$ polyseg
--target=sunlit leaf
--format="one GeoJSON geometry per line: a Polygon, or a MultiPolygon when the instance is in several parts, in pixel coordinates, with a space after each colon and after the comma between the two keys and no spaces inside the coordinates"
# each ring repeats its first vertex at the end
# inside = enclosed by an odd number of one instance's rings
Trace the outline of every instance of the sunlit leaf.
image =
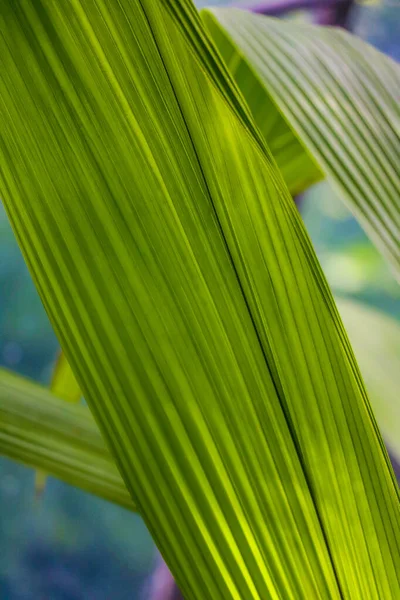
{"type": "MultiPolygon", "coordinates": [[[[307,148],[323,172],[335,185],[348,205],[376,245],[391,263],[398,277],[400,273],[400,66],[358,38],[342,30],[278,20],[233,9],[213,9],[203,11],[203,17],[221,53],[229,62],[239,86],[253,109],[255,117],[262,131],[266,127],[267,140],[271,139],[271,150],[276,139],[282,139],[282,145],[289,153],[296,140],[307,148]]],[[[304,152],[298,160],[306,160],[307,156],[304,152]]]]}
{"type": "Polygon", "coordinates": [[[2,0],[0,10],[0,192],[18,240],[50,318],[83,393],[108,442],[132,496],[186,599],[213,600],[275,598],[391,598],[399,592],[399,509],[397,489],[359,374],[331,297],[291,197],[263,139],[209,41],[191,3],[184,1],[73,0],[69,3],[2,0]]]}
{"type": "Polygon", "coordinates": [[[71,368],[63,352],[60,352],[55,365],[52,377],[50,388],[53,394],[69,402],[76,403],[81,399],[82,393],[71,368]]]}
{"type": "MultiPolygon", "coordinates": [[[[4,370],[0,370],[0,453],[34,467],[49,465],[52,474],[74,485],[128,507],[133,507],[128,494],[96,427],[87,409],[67,407],[45,388],[29,382],[4,370]]],[[[384,437],[395,459],[400,463],[400,404],[398,392],[400,388],[400,324],[381,312],[356,301],[337,297],[338,307],[347,329],[370,396],[373,408],[384,437]]]]}
{"type": "Polygon", "coordinates": [[[289,189],[293,195],[301,193],[314,183],[325,177],[310,153],[284,118],[280,110],[271,97],[257,73],[253,68],[250,62],[246,60],[235,44],[231,42],[226,33],[214,20],[209,18],[208,11],[203,11],[203,16],[223,57],[244,97],[261,132],[265,138],[289,189]]]}
{"type": "Polygon", "coordinates": [[[111,456],[87,407],[69,404],[56,397],[47,389],[4,370],[0,370],[0,454],[36,468],[40,468],[45,473],[50,474],[84,490],[132,509],[133,503],[111,456]]]}
{"type": "Polygon", "coordinates": [[[338,307],[349,335],[353,347],[368,391],[370,395],[373,409],[385,441],[399,463],[400,460],[400,345],[400,324],[392,318],[372,308],[351,300],[339,299],[338,307]]]}
{"type": "MultiPolygon", "coordinates": [[[[63,352],[60,352],[55,365],[50,386],[51,391],[57,396],[68,402],[75,403],[79,401],[82,395],[81,392],[71,368],[63,352]]],[[[47,477],[47,473],[39,469],[35,475],[35,487],[36,495],[38,496],[42,494],[45,488],[47,477]]]]}

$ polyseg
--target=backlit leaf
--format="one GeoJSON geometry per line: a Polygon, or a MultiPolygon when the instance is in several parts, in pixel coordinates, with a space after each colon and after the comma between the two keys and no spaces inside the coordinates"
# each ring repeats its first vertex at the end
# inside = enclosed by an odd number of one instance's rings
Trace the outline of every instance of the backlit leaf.
{"type": "Polygon", "coordinates": [[[133,503],[111,456],[87,407],[67,403],[56,397],[47,389],[0,368],[0,454],[39,469],[44,473],[50,474],[82,489],[133,510],[133,503]]]}
{"type": "Polygon", "coordinates": [[[76,403],[81,399],[82,395],[81,391],[70,366],[63,352],[60,352],[55,365],[52,377],[50,388],[53,394],[69,402],[76,403]]]}
{"type": "Polygon", "coordinates": [[[400,324],[392,318],[376,310],[355,301],[340,299],[337,304],[347,330],[369,394],[374,412],[386,443],[399,463],[400,461],[400,398],[399,394],[400,386],[400,324]]]}
{"type": "MultiPolygon", "coordinates": [[[[373,241],[390,262],[398,278],[400,273],[400,66],[358,38],[342,30],[279,20],[234,9],[208,9],[203,12],[203,17],[222,55],[231,67],[236,80],[249,103],[257,122],[266,135],[280,167],[281,155],[290,154],[296,143],[305,147],[322,171],[339,190],[342,197],[373,241]],[[278,151],[274,150],[275,143],[281,144],[278,151]]],[[[307,174],[314,164],[311,159],[307,168],[307,152],[298,154],[299,167],[307,174]]],[[[284,172],[289,183],[292,175],[284,172]]]]}
{"type": "Polygon", "coordinates": [[[399,509],[397,489],[353,356],[330,294],[289,193],[265,143],[214,50],[191,3],[184,1],[73,0],[69,3],[2,0],[0,14],[0,192],[18,240],[50,318],[88,404],[108,442],[132,496],[186,599],[212,600],[276,598],[391,598],[399,593],[399,509]]]}
{"type": "MultiPolygon", "coordinates": [[[[55,365],[50,386],[51,391],[57,396],[68,402],[77,403],[80,399],[82,394],[76,380],[71,368],[63,352],[60,352],[55,365]]],[[[37,496],[41,495],[45,488],[47,477],[47,473],[39,469],[35,475],[35,491],[37,496]]]]}

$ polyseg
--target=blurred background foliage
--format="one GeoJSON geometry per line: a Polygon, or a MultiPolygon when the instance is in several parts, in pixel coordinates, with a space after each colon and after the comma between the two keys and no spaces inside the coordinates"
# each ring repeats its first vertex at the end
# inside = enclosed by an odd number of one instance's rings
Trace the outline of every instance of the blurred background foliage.
{"type": "MultiPolygon", "coordinates": [[[[133,600],[146,597],[146,583],[156,560],[156,551],[144,524],[137,515],[82,492],[52,478],[48,479],[45,490],[39,498],[35,496],[34,471],[0,457],[0,555],[0,600],[133,600]]],[[[387,266],[329,184],[322,182],[308,191],[301,200],[301,211],[324,270],[335,294],[362,301],[400,320],[400,289],[387,266]]],[[[0,365],[48,385],[58,348],[58,344],[25,265],[4,211],[0,204],[0,365]]],[[[353,16],[353,28],[356,33],[396,59],[400,60],[400,3],[396,0],[382,2],[369,1],[357,4],[353,16]]],[[[220,5],[229,4],[224,0],[215,3],[220,5]]],[[[207,2],[199,2],[198,6],[205,6],[207,2]]]]}

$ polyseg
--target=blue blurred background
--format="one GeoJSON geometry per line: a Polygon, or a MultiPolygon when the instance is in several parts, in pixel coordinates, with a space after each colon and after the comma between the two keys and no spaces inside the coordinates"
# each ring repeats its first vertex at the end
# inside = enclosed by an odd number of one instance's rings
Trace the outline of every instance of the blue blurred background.
{"type": "MultiPolygon", "coordinates": [[[[0,457],[0,600],[133,600],[145,597],[144,587],[156,559],[156,551],[142,520],[136,515],[50,478],[41,498],[34,498],[34,471],[0,457]]],[[[335,293],[365,301],[400,319],[400,288],[375,249],[328,184],[322,183],[310,190],[302,200],[301,210],[324,269],[335,293]]],[[[58,348],[56,339],[26,268],[3,209],[0,204],[0,364],[43,383],[48,384],[58,348]]],[[[356,33],[396,59],[400,59],[400,4],[397,0],[380,3],[371,2],[357,7],[353,16],[356,33]]]]}

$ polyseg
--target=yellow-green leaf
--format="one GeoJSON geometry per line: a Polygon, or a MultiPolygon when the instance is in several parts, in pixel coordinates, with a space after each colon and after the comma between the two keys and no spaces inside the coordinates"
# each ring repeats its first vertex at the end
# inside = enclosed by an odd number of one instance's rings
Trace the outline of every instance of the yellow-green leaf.
{"type": "Polygon", "coordinates": [[[370,395],[373,409],[384,438],[385,442],[397,460],[400,461],[400,398],[399,394],[400,386],[400,324],[395,320],[377,310],[352,300],[339,299],[338,307],[349,335],[368,391],[370,395]]]}
{"type": "Polygon", "coordinates": [[[399,503],[392,472],[341,322],[292,199],[262,138],[188,1],[72,0],[69,4],[48,0],[4,0],[0,6],[0,192],[18,240],[59,340],[85,397],[111,449],[132,496],[186,599],[213,600],[275,598],[393,598],[400,592],[399,503]]]}
{"type": "MultiPolygon", "coordinates": [[[[63,352],[60,352],[55,365],[50,386],[51,391],[57,396],[68,402],[77,403],[80,399],[82,394],[76,380],[71,368],[63,352]]],[[[47,477],[47,473],[39,468],[35,475],[35,487],[36,495],[40,495],[43,493],[46,483],[47,477]]]]}
{"type": "Polygon", "coordinates": [[[242,94],[246,100],[255,121],[266,140],[278,166],[292,195],[299,194],[304,191],[311,185],[325,177],[310,153],[286,120],[282,116],[281,110],[274,102],[251,62],[246,60],[240,49],[220,26],[217,20],[209,17],[208,10],[202,12],[203,17],[221,54],[242,94]]]}
{"type": "Polygon", "coordinates": [[[0,454],[41,470],[70,484],[131,509],[135,508],[112,458],[87,407],[66,403],[55,396],[47,389],[0,368],[0,454]]]}
{"type": "Polygon", "coordinates": [[[56,361],[51,381],[50,388],[53,394],[69,402],[76,403],[81,399],[82,395],[81,391],[71,368],[63,352],[61,351],[56,361]]]}
{"type": "MultiPolygon", "coordinates": [[[[400,66],[358,38],[342,30],[279,20],[234,9],[208,9],[202,12],[203,18],[221,53],[231,67],[236,80],[250,105],[255,119],[265,134],[278,163],[282,169],[281,155],[290,154],[296,145],[304,147],[304,151],[298,153],[297,159],[305,174],[315,165],[310,157],[307,167],[307,156],[312,156],[321,170],[339,190],[342,197],[376,245],[390,262],[398,277],[400,272],[400,66]]],[[[287,180],[291,181],[291,161],[282,168],[287,180]]]]}
{"type": "MultiPolygon", "coordinates": [[[[88,410],[82,407],[67,407],[46,389],[4,370],[0,370],[0,453],[36,468],[45,465],[51,474],[85,490],[132,509],[133,505],[125,486],[117,471],[88,410]]],[[[363,377],[371,397],[372,406],[385,439],[395,458],[400,462],[400,405],[398,393],[400,386],[400,372],[398,367],[400,358],[400,326],[397,321],[379,311],[353,300],[338,298],[337,302],[340,312],[350,336],[363,377]]]]}

